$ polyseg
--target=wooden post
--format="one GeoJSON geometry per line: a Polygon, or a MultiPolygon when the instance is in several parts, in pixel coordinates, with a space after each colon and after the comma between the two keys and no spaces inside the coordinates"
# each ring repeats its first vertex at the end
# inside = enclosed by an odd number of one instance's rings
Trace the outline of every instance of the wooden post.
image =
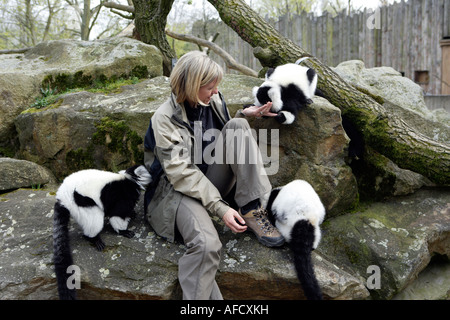
{"type": "Polygon", "coordinates": [[[444,39],[440,41],[440,45],[442,50],[442,58],[441,69],[442,67],[441,94],[444,95],[450,95],[450,38],[446,39],[444,39]]]}

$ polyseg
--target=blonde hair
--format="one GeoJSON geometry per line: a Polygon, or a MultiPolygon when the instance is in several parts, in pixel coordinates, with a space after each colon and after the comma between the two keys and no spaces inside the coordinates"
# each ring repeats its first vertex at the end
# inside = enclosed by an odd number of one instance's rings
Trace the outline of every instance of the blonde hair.
{"type": "Polygon", "coordinates": [[[199,88],[215,81],[217,86],[223,78],[223,69],[215,62],[208,57],[205,53],[198,51],[191,51],[182,56],[178,61],[172,71],[170,78],[170,85],[173,93],[175,94],[177,103],[182,103],[185,101],[203,103],[198,99],[199,88]]]}

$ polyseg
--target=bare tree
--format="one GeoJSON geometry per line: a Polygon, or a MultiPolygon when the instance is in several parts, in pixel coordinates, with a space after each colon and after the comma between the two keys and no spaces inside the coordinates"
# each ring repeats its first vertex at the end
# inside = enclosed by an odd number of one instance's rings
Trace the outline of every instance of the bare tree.
{"type": "Polygon", "coordinates": [[[56,0],[18,0],[14,1],[9,1],[2,6],[0,10],[2,14],[0,22],[0,39],[9,47],[28,47],[33,46],[42,41],[68,35],[60,31],[66,29],[61,24],[58,15],[62,15],[64,8],[60,1],[56,0]]]}
{"type": "Polygon", "coordinates": [[[80,27],[80,34],[81,40],[89,40],[90,34],[93,27],[100,13],[100,11],[103,5],[104,0],[100,0],[100,3],[92,8],[91,7],[91,0],[65,0],[65,2],[71,6],[75,10],[80,27]]]}

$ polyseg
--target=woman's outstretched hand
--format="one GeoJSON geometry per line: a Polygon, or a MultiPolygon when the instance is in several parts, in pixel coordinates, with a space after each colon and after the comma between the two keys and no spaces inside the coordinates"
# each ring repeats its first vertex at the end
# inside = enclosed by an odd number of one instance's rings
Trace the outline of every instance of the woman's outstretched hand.
{"type": "Polygon", "coordinates": [[[270,111],[270,110],[272,106],[272,102],[268,102],[268,103],[260,107],[256,106],[251,106],[246,108],[241,111],[246,117],[260,117],[264,116],[273,117],[277,116],[277,113],[274,113],[270,111]]]}

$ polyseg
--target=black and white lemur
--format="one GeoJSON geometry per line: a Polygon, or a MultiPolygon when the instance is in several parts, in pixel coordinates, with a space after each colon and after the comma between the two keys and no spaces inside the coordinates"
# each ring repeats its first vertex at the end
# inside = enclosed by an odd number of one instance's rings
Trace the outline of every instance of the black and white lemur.
{"type": "Polygon", "coordinates": [[[151,176],[144,165],[131,167],[126,170],[115,173],[93,169],[78,171],[66,177],[56,193],[56,203],[54,207],[53,237],[55,270],[58,286],[59,299],[76,299],[76,289],[69,289],[67,285],[68,274],[67,269],[73,262],[70,248],[68,227],[70,216],[80,225],[87,240],[94,244],[97,250],[101,251],[106,247],[99,235],[104,226],[104,218],[109,216],[109,222],[113,229],[119,234],[130,238],[134,236],[133,232],[127,229],[130,219],[135,215],[134,208],[140,196],[140,192],[151,182],[151,176]]]}
{"type": "Polygon", "coordinates": [[[270,101],[272,102],[271,112],[279,114],[274,118],[280,123],[285,124],[289,124],[293,123],[299,111],[307,105],[312,103],[312,97],[316,94],[323,97],[323,93],[317,89],[317,85],[318,77],[314,69],[298,65],[309,57],[299,59],[294,65],[293,63],[277,66],[279,67],[269,69],[266,74],[265,79],[261,86],[252,88],[255,99],[254,105],[261,106],[270,101]]]}
{"type": "Polygon", "coordinates": [[[293,252],[294,258],[294,263],[298,278],[301,284],[306,297],[310,300],[318,300],[322,299],[322,294],[315,275],[311,258],[311,252],[316,249],[321,239],[321,233],[320,226],[325,216],[325,209],[318,195],[310,184],[303,180],[295,180],[282,187],[273,189],[270,195],[267,205],[267,210],[269,214],[269,218],[283,236],[293,252]]]}

